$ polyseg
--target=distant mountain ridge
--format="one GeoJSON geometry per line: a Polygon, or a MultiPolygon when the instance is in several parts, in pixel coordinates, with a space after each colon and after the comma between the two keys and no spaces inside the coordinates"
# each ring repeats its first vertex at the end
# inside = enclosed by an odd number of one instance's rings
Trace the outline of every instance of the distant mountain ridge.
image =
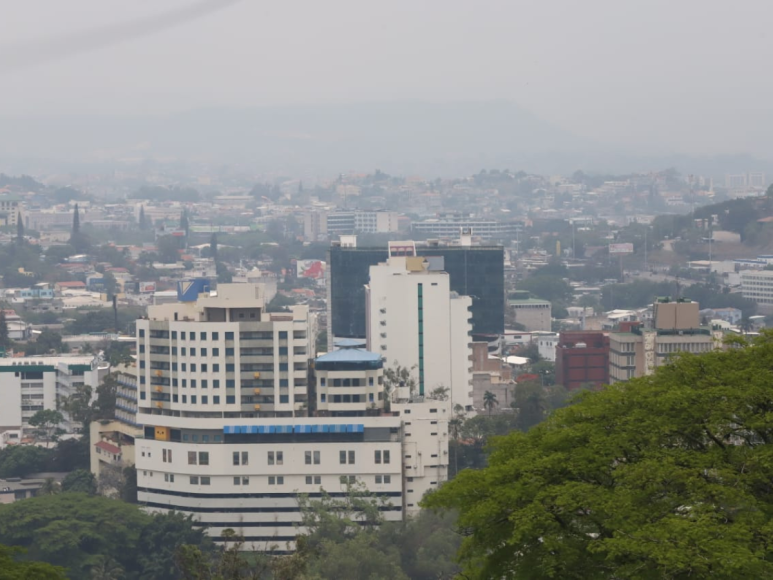
{"type": "Polygon", "coordinates": [[[270,106],[241,109],[212,108],[167,115],[104,116],[0,117],[0,152],[5,158],[30,160],[40,158],[63,161],[101,163],[126,158],[178,159],[250,166],[257,172],[324,175],[378,169],[395,174],[419,174],[428,177],[466,175],[487,167],[550,174],[567,174],[577,170],[619,173],[676,166],[683,172],[710,174],[773,169],[773,164],[744,156],[701,158],[667,155],[647,158],[621,152],[619,148],[576,136],[541,119],[510,101],[440,103],[410,102],[270,106]]]}

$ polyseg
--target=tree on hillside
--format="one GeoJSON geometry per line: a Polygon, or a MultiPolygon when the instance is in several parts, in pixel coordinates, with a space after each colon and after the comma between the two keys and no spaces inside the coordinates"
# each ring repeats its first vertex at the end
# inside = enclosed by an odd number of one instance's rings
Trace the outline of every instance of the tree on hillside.
{"type": "Polygon", "coordinates": [[[218,242],[216,233],[213,233],[210,239],[209,249],[210,253],[210,257],[216,262],[218,258],[218,242]]]}
{"type": "Polygon", "coordinates": [[[67,580],[68,577],[64,568],[56,566],[43,562],[31,561],[21,558],[26,551],[23,548],[0,545],[0,580],[67,580]]]}
{"type": "Polygon", "coordinates": [[[459,509],[458,526],[466,535],[460,554],[468,578],[548,578],[577,579],[711,578],[726,579],[773,577],[773,498],[769,483],[773,478],[770,443],[773,439],[770,386],[773,381],[773,333],[766,333],[751,343],[736,342],[736,348],[699,355],[682,354],[650,376],[612,385],[603,390],[583,393],[579,402],[560,411],[527,433],[514,433],[495,441],[488,468],[478,471],[466,470],[423,501],[424,507],[459,509]]]}
{"type": "Polygon", "coordinates": [[[80,224],[79,209],[79,205],[76,203],[74,207],[73,219],[72,224],[71,234],[73,237],[80,233],[80,224]]]}
{"type": "Polygon", "coordinates": [[[61,492],[84,493],[88,495],[94,495],[97,491],[97,485],[95,476],[90,470],[80,469],[69,473],[62,482],[61,487],[61,492]]]}
{"type": "Polygon", "coordinates": [[[189,220],[187,210],[183,209],[180,220],[180,229],[185,232],[186,240],[189,234],[189,220]]]}
{"type": "Polygon", "coordinates": [[[50,409],[43,409],[36,412],[28,421],[29,425],[36,428],[37,434],[42,437],[46,443],[46,448],[48,448],[50,442],[56,435],[59,426],[64,420],[63,414],[56,410],[50,409]]]}
{"type": "MultiPolygon", "coordinates": [[[[126,571],[126,578],[141,578],[145,580],[178,580],[181,574],[171,568],[171,555],[178,546],[186,544],[201,549],[202,553],[209,554],[211,543],[200,528],[195,528],[191,518],[177,514],[149,515],[138,506],[113,499],[79,493],[62,493],[27,499],[23,501],[0,506],[0,543],[26,548],[31,559],[44,561],[67,568],[70,578],[89,579],[95,566],[103,557],[113,560],[126,571]]],[[[0,565],[0,579],[5,579],[0,565]]],[[[45,578],[30,575],[30,579],[45,578]]]]}
{"type": "Polygon", "coordinates": [[[145,231],[148,227],[147,219],[145,215],[144,206],[140,206],[138,225],[140,231],[145,231]]]}
{"type": "Polygon", "coordinates": [[[0,307],[0,350],[7,351],[11,345],[11,342],[9,336],[9,330],[5,314],[5,312],[0,307]]]}
{"type": "Polygon", "coordinates": [[[20,213],[17,217],[17,224],[16,241],[20,244],[24,242],[24,228],[23,219],[20,213]]]}

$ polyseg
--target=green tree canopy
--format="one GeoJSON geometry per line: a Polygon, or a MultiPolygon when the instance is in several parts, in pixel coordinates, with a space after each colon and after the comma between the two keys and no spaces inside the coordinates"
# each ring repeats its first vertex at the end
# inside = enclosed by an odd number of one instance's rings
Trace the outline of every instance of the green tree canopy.
{"type": "Polygon", "coordinates": [[[97,492],[97,483],[94,475],[90,470],[80,469],[69,473],[62,482],[61,487],[61,492],[82,493],[93,495],[97,492]]]}
{"type": "Polygon", "coordinates": [[[192,545],[207,553],[211,545],[200,530],[193,529],[191,519],[178,514],[152,515],[143,512],[138,506],[107,498],[79,493],[62,493],[36,497],[0,507],[0,543],[27,549],[29,558],[67,568],[70,578],[89,578],[94,570],[103,568],[102,563],[109,563],[108,569],[124,569],[126,578],[140,578],[148,580],[175,580],[181,576],[171,566],[171,554],[182,544],[192,545]]]}
{"type": "Polygon", "coordinates": [[[773,573],[773,494],[769,493],[773,474],[773,402],[773,334],[765,334],[749,346],[699,355],[683,354],[654,375],[616,384],[601,391],[582,393],[580,402],[559,411],[527,433],[514,433],[495,441],[488,468],[464,471],[424,501],[425,507],[459,509],[459,526],[466,535],[460,554],[469,578],[524,578],[601,579],[710,578],[723,580],[771,577],[773,573]]]}
{"type": "Polygon", "coordinates": [[[27,561],[20,558],[26,550],[0,545],[0,580],[67,580],[67,576],[63,568],[42,562],[27,561]]]}

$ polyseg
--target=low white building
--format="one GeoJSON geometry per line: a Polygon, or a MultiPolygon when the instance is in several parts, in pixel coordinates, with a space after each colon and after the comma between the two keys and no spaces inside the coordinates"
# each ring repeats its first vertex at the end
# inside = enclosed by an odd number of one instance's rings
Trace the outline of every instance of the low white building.
{"type": "Polygon", "coordinates": [[[544,359],[551,362],[556,362],[556,348],[559,341],[559,337],[558,333],[554,333],[534,332],[531,340],[537,344],[539,355],[544,359]]]}
{"type": "Polygon", "coordinates": [[[26,429],[30,418],[39,410],[58,410],[63,413],[65,420],[59,427],[70,432],[79,427],[60,406],[61,400],[71,395],[79,385],[87,384],[95,390],[110,369],[110,364],[94,356],[74,356],[61,355],[17,358],[0,358],[0,385],[2,389],[2,404],[0,404],[0,426],[26,429]]]}

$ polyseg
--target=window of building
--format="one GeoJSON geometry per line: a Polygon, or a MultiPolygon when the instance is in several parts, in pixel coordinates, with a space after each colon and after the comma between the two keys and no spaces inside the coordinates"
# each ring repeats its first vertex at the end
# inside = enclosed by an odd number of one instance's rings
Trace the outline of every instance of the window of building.
{"type": "Polygon", "coordinates": [[[287,387],[289,386],[289,382],[288,379],[280,379],[279,382],[280,389],[282,387],[287,387]]]}
{"type": "Polygon", "coordinates": [[[233,379],[227,379],[226,382],[226,388],[235,388],[235,380],[233,379]]]}
{"type": "Polygon", "coordinates": [[[278,338],[281,340],[285,340],[288,338],[288,334],[287,331],[279,331],[278,334],[278,338]]]}
{"type": "Polygon", "coordinates": [[[381,464],[382,462],[382,451],[380,450],[376,450],[375,453],[375,463],[377,464],[381,464]]]}
{"type": "Polygon", "coordinates": [[[186,354],[186,347],[181,347],[180,352],[181,355],[185,356],[186,354]]]}
{"type": "Polygon", "coordinates": [[[287,371],[288,369],[288,363],[280,363],[279,366],[279,370],[282,371],[287,371]]]}
{"type": "Polygon", "coordinates": [[[213,404],[220,404],[220,396],[213,396],[213,404]]]}
{"type": "Polygon", "coordinates": [[[189,332],[189,338],[191,341],[195,341],[196,339],[196,337],[195,332],[189,332]]]}
{"type": "MultiPolygon", "coordinates": [[[[220,371],[220,367],[219,363],[213,363],[213,372],[218,372],[220,371]]],[[[216,354],[215,356],[217,356],[216,354]]]]}
{"type": "Polygon", "coordinates": [[[285,346],[281,346],[283,347],[279,347],[278,351],[280,356],[283,355],[287,355],[288,353],[288,348],[285,346]]]}
{"type": "Polygon", "coordinates": [[[190,356],[196,356],[196,349],[194,348],[190,348],[190,356]]]}
{"type": "Polygon", "coordinates": [[[197,384],[196,379],[191,379],[190,384],[191,384],[191,388],[196,388],[197,384]]]}
{"type": "Polygon", "coordinates": [[[267,456],[268,465],[274,465],[275,463],[275,452],[271,451],[268,451],[267,456]]]}
{"type": "Polygon", "coordinates": [[[173,361],[171,367],[173,371],[177,371],[178,369],[178,363],[173,361]]]}
{"type": "Polygon", "coordinates": [[[220,387],[220,380],[218,379],[214,379],[213,382],[213,388],[215,389],[219,389],[220,387]]]}
{"type": "Polygon", "coordinates": [[[226,363],[226,372],[235,372],[235,365],[232,363],[226,363]]]}
{"type": "Polygon", "coordinates": [[[175,346],[174,345],[171,349],[171,354],[176,356],[178,353],[177,347],[175,346]]]}
{"type": "Polygon", "coordinates": [[[248,465],[248,452],[244,451],[240,452],[234,450],[232,458],[234,465],[248,465]]]}
{"type": "Polygon", "coordinates": [[[212,340],[215,341],[219,340],[219,332],[212,332],[212,340]]]}
{"type": "Polygon", "coordinates": [[[187,387],[187,379],[181,379],[182,383],[182,387],[187,387]]]}
{"type": "Polygon", "coordinates": [[[203,389],[207,389],[208,387],[208,381],[207,379],[203,379],[202,381],[201,379],[201,388],[203,389]]]}
{"type": "Polygon", "coordinates": [[[183,371],[187,371],[187,363],[184,362],[180,364],[182,372],[183,371]]]}
{"type": "Polygon", "coordinates": [[[235,404],[235,395],[227,395],[226,398],[226,404],[235,404]]]}
{"type": "Polygon", "coordinates": [[[206,339],[206,332],[200,332],[200,339],[203,341],[207,340],[206,339]]]}
{"type": "Polygon", "coordinates": [[[177,339],[177,331],[172,331],[171,334],[171,338],[173,339],[177,339]]]}
{"type": "Polygon", "coordinates": [[[201,366],[201,372],[208,372],[208,364],[204,363],[202,363],[201,366]]]}
{"type": "Polygon", "coordinates": [[[234,333],[232,332],[226,332],[225,335],[225,339],[226,341],[230,341],[234,340],[234,333]]]}
{"type": "MultiPolygon", "coordinates": [[[[175,395],[172,395],[172,401],[175,403],[177,403],[179,399],[177,394],[173,394],[175,395]]],[[[176,384],[176,382],[174,386],[178,386],[176,384]]]]}
{"type": "Polygon", "coordinates": [[[191,404],[197,404],[197,397],[196,395],[192,395],[191,398],[191,404]]]}
{"type": "Polygon", "coordinates": [[[139,337],[143,338],[144,336],[145,338],[145,331],[144,329],[140,329],[139,332],[139,337]]]}
{"type": "Polygon", "coordinates": [[[320,385],[321,387],[325,387],[326,385],[326,380],[325,378],[321,378],[320,381],[320,385]]]}
{"type": "Polygon", "coordinates": [[[191,485],[198,485],[199,483],[199,477],[197,476],[190,476],[189,480],[191,485]]]}
{"type": "Polygon", "coordinates": [[[382,481],[386,484],[390,484],[391,482],[391,475],[384,475],[384,481],[382,481]]]}
{"type": "Polygon", "coordinates": [[[162,449],[162,461],[167,463],[171,463],[172,461],[172,450],[170,449],[162,449]]]}
{"type": "Polygon", "coordinates": [[[320,402],[322,403],[326,403],[326,394],[321,394],[320,397],[320,402]]]}
{"type": "Polygon", "coordinates": [[[205,348],[201,348],[200,351],[200,356],[202,357],[206,357],[207,355],[207,349],[205,348]]]}
{"type": "Polygon", "coordinates": [[[280,395],[280,403],[289,403],[289,395],[280,395]]]}
{"type": "Polygon", "coordinates": [[[232,356],[234,356],[234,348],[226,348],[225,350],[225,354],[227,357],[232,356]]]}
{"type": "Polygon", "coordinates": [[[219,348],[213,348],[212,351],[213,354],[211,355],[214,357],[218,357],[219,355],[219,348]]]}
{"type": "Polygon", "coordinates": [[[197,463],[197,455],[195,451],[189,451],[188,454],[188,464],[191,465],[196,465],[197,463]]]}
{"type": "Polygon", "coordinates": [[[190,366],[190,371],[192,372],[196,372],[196,365],[195,363],[191,363],[190,366]]]}
{"type": "Polygon", "coordinates": [[[241,485],[241,478],[240,476],[236,476],[234,477],[233,478],[233,484],[236,485],[241,485]]]}
{"type": "Polygon", "coordinates": [[[202,486],[203,485],[210,485],[210,481],[211,481],[209,476],[202,476],[200,480],[202,486]]]}
{"type": "MultiPolygon", "coordinates": [[[[182,403],[187,403],[187,395],[182,395],[182,403]]],[[[185,386],[185,384],[182,385],[185,386]]],[[[184,384],[184,381],[183,382],[184,384]]]]}
{"type": "Polygon", "coordinates": [[[165,481],[168,482],[173,483],[174,481],[174,474],[165,474],[165,481]]]}
{"type": "Polygon", "coordinates": [[[209,465],[209,452],[199,452],[198,455],[199,461],[199,465],[209,465]]]}
{"type": "Polygon", "coordinates": [[[383,476],[379,475],[376,475],[375,478],[375,483],[377,484],[381,484],[383,481],[383,476]]]}
{"type": "Polygon", "coordinates": [[[202,404],[208,404],[208,396],[202,396],[201,399],[202,404]]]}

